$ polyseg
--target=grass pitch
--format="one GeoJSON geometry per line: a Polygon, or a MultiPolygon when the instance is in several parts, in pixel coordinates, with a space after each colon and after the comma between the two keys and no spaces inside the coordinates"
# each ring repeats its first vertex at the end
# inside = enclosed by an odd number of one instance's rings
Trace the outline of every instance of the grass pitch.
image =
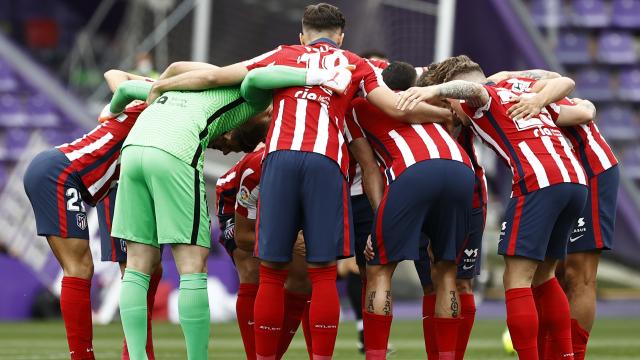
{"type": "MultiPolygon", "coordinates": [[[[0,323],[0,359],[25,360],[61,360],[68,359],[66,341],[62,322],[28,322],[24,323],[0,323]]],[[[599,319],[590,339],[588,358],[600,360],[630,360],[640,358],[640,342],[637,337],[640,332],[640,318],[629,319],[599,319]]],[[[475,325],[465,359],[515,359],[515,356],[509,356],[504,353],[500,340],[505,324],[504,320],[478,320],[475,325]]],[[[426,359],[420,321],[394,321],[390,340],[396,349],[395,354],[389,359],[426,359]]],[[[235,323],[212,324],[212,336],[210,344],[210,359],[243,359],[244,355],[239,332],[235,323]]],[[[186,359],[183,338],[179,326],[166,323],[155,323],[154,328],[154,340],[157,359],[186,359]]],[[[97,359],[119,359],[122,337],[122,330],[119,322],[107,326],[95,325],[94,330],[94,345],[97,359]]],[[[356,336],[354,323],[349,322],[341,323],[334,359],[365,359],[356,351],[356,336]]],[[[304,338],[298,333],[284,359],[307,359],[304,338]]]]}

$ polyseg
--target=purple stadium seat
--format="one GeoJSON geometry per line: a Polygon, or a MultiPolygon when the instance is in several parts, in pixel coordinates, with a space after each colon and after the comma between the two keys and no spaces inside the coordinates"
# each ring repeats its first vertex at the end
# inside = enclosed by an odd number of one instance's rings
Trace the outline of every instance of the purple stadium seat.
{"type": "Polygon", "coordinates": [[[559,27],[567,25],[567,15],[561,2],[557,2],[557,9],[553,7],[554,3],[547,0],[532,0],[530,3],[529,9],[531,17],[535,25],[541,27],[559,27]]]}
{"type": "Polygon", "coordinates": [[[605,27],[609,25],[611,19],[609,10],[604,0],[572,0],[572,21],[574,25],[584,27],[598,28],[599,27],[605,27]]]}
{"type": "Polygon", "coordinates": [[[589,38],[586,33],[576,32],[567,32],[560,34],[555,52],[560,62],[568,64],[586,64],[592,61],[591,55],[589,51],[589,38]]]}
{"type": "Polygon", "coordinates": [[[28,142],[31,136],[31,132],[25,129],[17,128],[12,128],[7,130],[5,134],[5,145],[7,152],[8,156],[13,159],[18,159],[28,142]]]}
{"type": "Polygon", "coordinates": [[[613,0],[612,9],[612,25],[619,27],[630,28],[640,28],[640,0],[613,0]]]}
{"type": "Polygon", "coordinates": [[[27,125],[27,115],[22,105],[21,100],[17,96],[9,94],[4,95],[0,96],[0,125],[8,127],[23,126],[27,125]]]}
{"type": "Polygon", "coordinates": [[[627,106],[610,106],[598,110],[597,119],[598,126],[602,131],[606,138],[613,141],[637,141],[639,130],[638,124],[636,116],[631,107],[627,106]]]}
{"type": "Polygon", "coordinates": [[[630,32],[608,31],[602,33],[598,41],[598,60],[605,63],[612,64],[633,64],[637,62],[638,58],[635,45],[635,42],[630,32]]]}
{"type": "Polygon", "coordinates": [[[46,97],[37,95],[28,98],[27,104],[28,120],[30,125],[36,127],[50,127],[57,126],[59,122],[59,118],[54,105],[50,103],[46,97]]]}
{"type": "Polygon", "coordinates": [[[640,180],[640,147],[635,147],[626,150],[623,155],[621,161],[624,165],[625,171],[625,175],[629,176],[636,181],[640,180]]]}
{"type": "Polygon", "coordinates": [[[620,72],[618,96],[621,100],[629,101],[640,102],[640,68],[635,68],[627,69],[620,72]]]}
{"type": "Polygon", "coordinates": [[[0,92],[12,92],[17,90],[19,84],[18,80],[13,72],[9,67],[4,64],[0,63],[0,92]]]}
{"type": "Polygon", "coordinates": [[[609,80],[610,75],[608,71],[592,69],[586,69],[576,74],[575,78],[576,82],[576,89],[580,97],[595,101],[609,101],[615,99],[615,92],[611,87],[610,78],[609,80]]]}

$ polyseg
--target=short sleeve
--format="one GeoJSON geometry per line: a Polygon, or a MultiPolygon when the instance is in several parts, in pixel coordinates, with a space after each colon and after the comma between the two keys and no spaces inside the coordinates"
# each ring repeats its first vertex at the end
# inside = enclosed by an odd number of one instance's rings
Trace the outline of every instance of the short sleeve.
{"type": "Polygon", "coordinates": [[[283,46],[278,46],[278,47],[268,52],[261,55],[255,57],[249,60],[244,61],[243,64],[248,70],[252,70],[256,68],[265,67],[276,63],[280,55],[283,50],[283,46]]]}
{"type": "Polygon", "coordinates": [[[554,123],[558,120],[560,113],[562,104],[563,105],[568,106],[572,106],[576,105],[568,98],[566,97],[556,102],[549,104],[546,108],[548,111],[554,123]]]}
{"type": "Polygon", "coordinates": [[[350,143],[355,140],[361,138],[365,138],[364,130],[363,129],[357,120],[358,116],[356,112],[355,108],[352,104],[349,108],[346,114],[345,121],[345,125],[346,135],[348,143],[350,143]]]}
{"type": "Polygon", "coordinates": [[[257,206],[259,195],[259,176],[252,168],[248,168],[243,171],[239,186],[239,190],[236,197],[236,204],[235,209],[237,213],[251,220],[255,220],[257,217],[257,206]]]}
{"type": "Polygon", "coordinates": [[[354,78],[361,79],[359,86],[363,93],[365,97],[370,92],[381,86],[386,86],[382,78],[382,69],[375,66],[368,60],[364,59],[360,59],[356,66],[356,70],[354,72],[354,78]]]}

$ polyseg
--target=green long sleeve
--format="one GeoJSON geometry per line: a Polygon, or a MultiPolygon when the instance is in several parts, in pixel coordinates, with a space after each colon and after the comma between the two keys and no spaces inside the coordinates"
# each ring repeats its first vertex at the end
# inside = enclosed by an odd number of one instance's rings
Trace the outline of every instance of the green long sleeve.
{"type": "Polygon", "coordinates": [[[129,80],[120,84],[115,91],[110,104],[110,111],[115,114],[122,112],[129,103],[134,100],[140,100],[145,101],[152,87],[152,83],[147,81],[139,80],[129,80]]]}
{"type": "Polygon", "coordinates": [[[264,108],[269,105],[272,99],[272,89],[297,86],[306,86],[306,69],[275,65],[251,70],[244,79],[241,85],[241,95],[253,108],[264,108]]]}

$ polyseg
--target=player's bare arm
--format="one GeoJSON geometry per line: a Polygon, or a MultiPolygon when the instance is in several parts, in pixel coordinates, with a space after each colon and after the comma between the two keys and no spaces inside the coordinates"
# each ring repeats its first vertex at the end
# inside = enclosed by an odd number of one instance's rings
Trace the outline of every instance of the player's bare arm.
{"type": "Polygon", "coordinates": [[[522,118],[527,120],[540,113],[543,108],[554,102],[558,101],[567,96],[575,89],[575,83],[572,79],[565,77],[560,78],[541,80],[535,83],[530,91],[536,93],[535,96],[527,97],[519,97],[512,99],[515,103],[508,111],[509,116],[513,119],[517,119],[522,118]]]}
{"type": "Polygon", "coordinates": [[[488,80],[496,83],[511,78],[526,78],[536,80],[543,80],[557,78],[562,77],[559,73],[551,71],[540,69],[528,69],[530,70],[514,71],[502,71],[494,74],[489,77],[488,76],[488,80]]]}
{"type": "Polygon", "coordinates": [[[594,104],[587,100],[573,98],[572,101],[575,105],[574,106],[568,105],[561,105],[560,110],[556,124],[560,126],[571,126],[585,124],[595,119],[596,111],[594,104]]]}
{"type": "Polygon", "coordinates": [[[373,151],[366,138],[359,138],[352,141],[349,145],[349,149],[358,163],[360,164],[362,171],[362,177],[363,187],[369,201],[373,209],[376,209],[381,202],[384,190],[384,180],[381,174],[378,164],[375,159],[373,151]]]}
{"type": "Polygon", "coordinates": [[[417,124],[424,123],[442,123],[447,121],[451,118],[451,114],[449,110],[444,108],[425,103],[421,103],[411,108],[406,108],[402,109],[395,106],[400,100],[400,95],[385,87],[379,87],[367,94],[367,100],[390,116],[407,123],[417,124]]]}
{"type": "Polygon", "coordinates": [[[256,221],[248,218],[236,212],[235,215],[235,227],[234,238],[239,249],[249,252],[253,252],[256,238],[255,229],[256,221]]]}
{"type": "Polygon", "coordinates": [[[399,109],[408,109],[410,110],[426,101],[431,101],[447,99],[454,99],[465,100],[471,106],[476,108],[485,105],[489,100],[489,95],[485,88],[480,84],[462,80],[454,80],[442,84],[424,87],[413,87],[400,94],[396,106],[399,109]]]}
{"type": "Polygon", "coordinates": [[[142,76],[115,69],[112,69],[105,72],[103,76],[112,93],[117,89],[119,85],[125,81],[132,80],[143,80],[148,79],[142,76]]]}
{"type": "Polygon", "coordinates": [[[185,73],[190,71],[199,70],[211,70],[219,68],[218,66],[212,64],[200,62],[188,61],[178,61],[170,64],[161,75],[158,80],[161,80],[185,73]]]}

